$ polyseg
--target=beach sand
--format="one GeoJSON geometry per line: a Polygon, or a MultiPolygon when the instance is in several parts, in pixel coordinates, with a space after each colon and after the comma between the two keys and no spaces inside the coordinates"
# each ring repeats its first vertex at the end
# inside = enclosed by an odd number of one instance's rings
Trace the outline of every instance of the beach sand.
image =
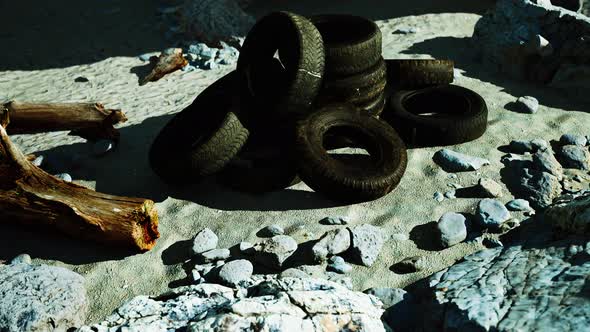
{"type": "MultiPolygon", "coordinates": [[[[49,232],[9,226],[11,220],[2,220],[3,228],[0,234],[0,260],[9,260],[21,252],[30,254],[34,262],[66,267],[85,276],[90,305],[88,323],[101,320],[123,302],[139,294],[155,295],[190,282],[190,266],[186,264],[191,238],[205,226],[218,233],[221,248],[236,246],[241,241],[257,242],[257,231],[269,224],[281,224],[300,243],[319,238],[325,231],[342,226],[325,226],[317,222],[324,217],[342,215],[350,217],[352,225],[367,223],[382,227],[389,234],[404,233],[410,240],[388,240],[373,267],[355,266],[351,275],[356,290],[374,287],[405,287],[450,265],[462,257],[484,247],[473,241],[438,251],[434,246],[433,222],[447,211],[472,213],[480,198],[466,197],[436,202],[432,193],[450,190],[449,183],[471,186],[482,176],[502,182],[500,174],[502,150],[497,149],[515,139],[558,139],[562,133],[589,134],[590,122],[589,105],[564,97],[552,90],[506,79],[490,72],[473,60],[473,46],[468,41],[482,8],[470,5],[461,9],[472,13],[426,14],[419,12],[396,10],[396,5],[367,6],[359,3],[327,1],[315,8],[310,1],[298,2],[288,9],[310,13],[347,11],[377,19],[383,34],[383,54],[385,58],[446,58],[455,60],[455,66],[464,73],[454,83],[474,90],[483,96],[489,108],[489,126],[486,133],[475,141],[447,147],[455,151],[489,159],[492,164],[477,171],[458,173],[454,180],[431,160],[438,148],[408,149],[408,168],[399,185],[391,194],[374,201],[346,206],[326,199],[301,183],[282,191],[256,196],[233,192],[208,181],[180,191],[169,188],[150,169],[147,160],[149,146],[158,132],[172,116],[188,105],[208,85],[235,68],[231,65],[212,71],[174,72],[157,81],[139,87],[137,73],[147,64],[136,58],[139,54],[158,51],[168,46],[161,36],[153,12],[155,1],[110,2],[121,9],[108,15],[123,15],[109,23],[107,16],[98,19],[89,12],[78,24],[95,24],[106,31],[96,30],[96,40],[87,40],[88,32],[65,31],[61,40],[58,27],[46,33],[61,42],[41,39],[32,32],[44,33],[43,24],[25,29],[21,39],[12,28],[1,36],[19,56],[3,52],[0,56],[0,101],[16,100],[36,102],[102,102],[109,108],[121,108],[130,120],[119,126],[122,140],[116,150],[101,158],[90,157],[91,144],[80,138],[57,132],[29,135],[12,135],[12,139],[23,152],[60,157],[82,155],[77,170],[67,163],[61,171],[70,173],[75,182],[105,193],[148,198],[157,202],[161,236],[153,250],[140,254],[132,254],[100,244],[87,243],[49,232]],[[541,105],[537,114],[520,114],[503,107],[523,95],[536,96],[541,105]],[[405,258],[418,255],[425,257],[425,269],[416,273],[396,274],[390,267],[405,258]],[[416,34],[392,34],[398,27],[417,27],[416,34]],[[90,80],[81,84],[73,80],[80,75],[90,80]],[[109,36],[123,31],[130,33],[110,40],[109,36]]],[[[34,22],[53,19],[60,14],[45,10],[34,22]]],[[[437,3],[432,8],[445,8],[436,1],[417,1],[423,5],[437,3]]],[[[514,197],[506,190],[501,202],[510,201],[514,197]]],[[[259,16],[264,9],[253,7],[252,12],[259,16]]],[[[466,5],[472,1],[445,2],[466,5]]],[[[0,4],[7,13],[8,1],[0,4]]],[[[70,9],[67,15],[76,16],[75,9],[70,9]]],[[[95,6],[97,11],[111,8],[95,6]]],[[[523,219],[522,215],[513,212],[514,217],[523,219]]]]}

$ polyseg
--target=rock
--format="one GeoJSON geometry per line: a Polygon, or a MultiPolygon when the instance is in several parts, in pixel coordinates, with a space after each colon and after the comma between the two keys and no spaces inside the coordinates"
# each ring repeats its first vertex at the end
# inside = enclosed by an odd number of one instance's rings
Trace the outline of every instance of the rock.
{"type": "Polygon", "coordinates": [[[253,246],[253,244],[252,243],[243,241],[244,242],[240,242],[239,247],[240,252],[244,253],[245,254],[250,254],[254,253],[253,246]]]}
{"type": "Polygon", "coordinates": [[[401,233],[394,233],[396,234],[392,234],[390,238],[395,241],[407,241],[409,239],[408,235],[401,233]]]}
{"type": "Polygon", "coordinates": [[[548,144],[545,140],[541,139],[534,139],[532,140],[512,140],[509,145],[509,147],[512,152],[521,154],[526,152],[530,152],[532,153],[548,148],[548,144]]]}
{"type": "Polygon", "coordinates": [[[506,208],[511,211],[530,211],[531,209],[530,205],[528,201],[524,199],[515,199],[506,203],[506,208]]]}
{"type": "Polygon", "coordinates": [[[413,256],[404,259],[396,264],[391,268],[395,271],[393,272],[404,274],[408,273],[412,273],[420,271],[424,269],[425,259],[421,256],[413,256]]]}
{"type": "Polygon", "coordinates": [[[149,61],[151,56],[152,56],[151,53],[147,53],[140,55],[138,58],[142,61],[146,62],[149,61]]]}
{"type": "Polygon", "coordinates": [[[459,243],[465,240],[467,236],[466,219],[463,215],[458,213],[452,212],[447,212],[441,216],[437,223],[437,227],[438,233],[440,237],[440,242],[443,247],[447,248],[459,243]]]}
{"type": "Polygon", "coordinates": [[[557,201],[555,205],[551,206],[544,211],[544,217],[545,221],[560,230],[569,234],[590,234],[590,193],[587,192],[568,201],[561,202],[557,201]]]}
{"type": "Polygon", "coordinates": [[[502,186],[493,180],[492,179],[488,179],[480,178],[478,184],[478,190],[486,197],[490,198],[494,198],[501,197],[502,195],[502,186]]]}
{"type": "Polygon", "coordinates": [[[194,281],[198,283],[202,278],[202,277],[199,271],[195,269],[194,268],[191,272],[191,276],[193,280],[194,281]]]}
{"type": "Polygon", "coordinates": [[[187,50],[189,54],[193,54],[199,56],[205,57],[205,58],[209,59],[212,57],[211,50],[206,43],[197,43],[189,45],[188,50],[187,50]]]}
{"type": "Polygon", "coordinates": [[[401,27],[397,29],[392,33],[395,34],[413,34],[417,32],[418,30],[414,27],[401,27]]]}
{"type": "Polygon", "coordinates": [[[539,107],[539,103],[537,99],[531,96],[522,96],[524,97],[519,97],[516,102],[518,108],[521,112],[526,113],[532,114],[537,112],[539,107]]]}
{"type": "Polygon", "coordinates": [[[329,271],[325,273],[328,280],[329,281],[333,282],[349,290],[353,290],[353,286],[351,278],[340,273],[329,271]]]}
{"type": "Polygon", "coordinates": [[[252,263],[247,260],[240,259],[228,262],[222,266],[219,272],[219,278],[223,285],[230,286],[234,286],[238,285],[242,282],[250,278],[253,272],[253,267],[252,263]]]}
{"type": "Polygon", "coordinates": [[[350,219],[348,217],[344,216],[336,216],[334,217],[326,217],[321,220],[320,221],[321,224],[330,225],[347,225],[350,221],[350,219]]]}
{"type": "Polygon", "coordinates": [[[344,259],[342,257],[338,256],[332,256],[329,261],[329,263],[327,267],[329,271],[338,272],[336,273],[344,274],[348,273],[352,271],[352,266],[346,263],[344,259]]]}
{"type": "Polygon", "coordinates": [[[200,255],[203,259],[206,262],[210,262],[227,259],[230,255],[230,250],[228,249],[212,249],[207,251],[200,254],[200,255]]]}
{"type": "Polygon", "coordinates": [[[348,229],[351,232],[352,238],[350,250],[352,263],[365,265],[366,266],[371,266],[376,260],[386,239],[385,235],[380,228],[367,224],[362,224],[348,229]]]}
{"type": "Polygon", "coordinates": [[[563,178],[563,168],[561,164],[557,160],[554,156],[551,150],[547,149],[548,150],[537,151],[533,156],[532,161],[533,169],[543,172],[546,172],[555,176],[560,182],[563,178]]]}
{"type": "Polygon", "coordinates": [[[278,235],[259,243],[255,244],[254,247],[255,252],[254,259],[258,262],[272,268],[280,268],[285,260],[291,256],[296,250],[298,246],[296,241],[292,237],[285,235],[278,235]]]}
{"type": "Polygon", "coordinates": [[[218,238],[216,234],[208,228],[206,228],[197,233],[197,234],[193,240],[192,253],[194,255],[202,253],[206,251],[211,250],[216,248],[218,243],[218,238]]]}
{"type": "Polygon", "coordinates": [[[590,170],[590,153],[586,147],[577,145],[565,145],[560,147],[558,156],[560,162],[563,167],[569,168],[573,168],[583,170],[590,170]]]}
{"type": "Polygon", "coordinates": [[[570,242],[560,242],[526,249],[519,245],[486,249],[467,256],[460,262],[430,279],[430,290],[434,303],[428,307],[422,307],[425,317],[437,316],[435,320],[443,323],[436,329],[448,331],[579,331],[586,330],[590,323],[590,298],[586,296],[588,289],[587,277],[590,273],[590,264],[578,264],[572,263],[568,249],[570,242]]]}
{"type": "Polygon", "coordinates": [[[416,301],[412,295],[404,290],[399,288],[371,288],[364,291],[364,293],[375,296],[383,302],[383,306],[386,310],[382,317],[382,318],[390,327],[395,327],[395,331],[416,331],[416,322],[419,321],[417,315],[417,305],[416,301]]]}
{"type": "Polygon", "coordinates": [[[175,53],[175,48],[171,47],[172,48],[167,48],[162,51],[162,54],[165,55],[171,55],[175,53]]]}
{"type": "Polygon", "coordinates": [[[584,93],[582,86],[586,86],[590,85],[590,66],[588,65],[573,64],[563,63],[558,69],[551,80],[547,85],[553,88],[559,89],[569,95],[586,101],[590,100],[589,96],[584,93]]]}
{"type": "Polygon", "coordinates": [[[461,72],[458,68],[453,68],[453,77],[454,79],[458,79],[458,78],[463,76],[461,72]]]}
{"type": "Polygon", "coordinates": [[[434,199],[439,202],[442,202],[444,199],[445,198],[443,194],[437,191],[437,192],[434,193],[433,196],[434,199]]]}
{"type": "Polygon", "coordinates": [[[67,173],[58,173],[60,174],[55,174],[54,177],[55,177],[62,180],[66,182],[72,182],[72,177],[67,173]]]}
{"type": "Polygon", "coordinates": [[[447,191],[444,193],[444,197],[448,199],[452,199],[456,198],[456,191],[454,190],[449,190],[451,191],[447,191]]]}
{"type": "Polygon", "coordinates": [[[279,278],[310,278],[311,276],[305,272],[299,269],[295,268],[289,268],[279,273],[279,278]]]}
{"type": "Polygon", "coordinates": [[[216,60],[219,63],[223,65],[231,65],[237,62],[237,60],[239,56],[239,52],[235,47],[231,46],[230,46],[226,43],[222,41],[221,40],[222,47],[218,52],[216,60]]]}
{"type": "Polygon", "coordinates": [[[433,159],[439,165],[448,172],[457,172],[462,171],[477,170],[484,165],[488,165],[491,163],[486,159],[475,157],[470,156],[447,149],[441,149],[434,154],[433,159]]]}
{"type": "Polygon", "coordinates": [[[111,140],[104,139],[100,139],[93,144],[93,154],[96,156],[101,156],[112,150],[114,146],[114,142],[111,140]]]}
{"type": "Polygon", "coordinates": [[[342,253],[349,249],[351,242],[351,235],[348,229],[345,228],[341,229],[337,229],[326,232],[320,239],[320,240],[313,245],[312,250],[313,255],[316,262],[322,262],[326,260],[328,256],[335,255],[342,253]]]}
{"type": "Polygon", "coordinates": [[[38,167],[41,167],[43,163],[44,159],[44,157],[43,155],[39,155],[31,162],[32,164],[38,167]]]}
{"type": "Polygon", "coordinates": [[[31,257],[27,254],[20,254],[11,260],[10,264],[26,264],[30,265],[32,262],[31,257]]]}
{"type": "Polygon", "coordinates": [[[197,68],[195,66],[188,64],[180,69],[184,72],[191,72],[196,70],[197,68]]]}
{"type": "Polygon", "coordinates": [[[525,43],[525,47],[529,49],[531,53],[534,53],[544,57],[551,55],[554,51],[553,47],[549,41],[539,34],[536,34],[529,40],[525,43]]]}
{"type": "Polygon", "coordinates": [[[492,231],[497,231],[504,222],[511,218],[510,213],[504,205],[500,201],[493,199],[485,198],[478,203],[476,211],[476,219],[481,227],[488,229],[492,231]]]}
{"type": "Polygon", "coordinates": [[[521,178],[519,186],[520,190],[522,191],[524,196],[529,202],[531,207],[537,210],[541,210],[552,204],[553,200],[561,194],[561,185],[558,178],[546,172],[541,172],[524,168],[523,170],[525,175],[521,178]]]}
{"type": "Polygon", "coordinates": [[[490,248],[502,247],[503,245],[503,244],[500,240],[492,238],[487,238],[483,239],[482,243],[485,247],[490,248]]]}
{"type": "Polygon", "coordinates": [[[279,225],[274,224],[272,225],[267,226],[260,231],[263,236],[267,237],[271,237],[277,235],[283,235],[284,233],[284,229],[279,225]]]}
{"type": "Polygon", "coordinates": [[[559,143],[562,145],[575,145],[584,147],[588,142],[585,136],[581,135],[567,134],[563,134],[560,138],[559,143]]]}
{"type": "Polygon", "coordinates": [[[0,292],[2,300],[0,302],[0,331],[65,331],[70,328],[80,326],[85,322],[88,309],[88,304],[84,283],[84,279],[81,275],[64,268],[45,265],[29,265],[25,256],[21,256],[20,262],[8,265],[0,265],[0,292]]]}

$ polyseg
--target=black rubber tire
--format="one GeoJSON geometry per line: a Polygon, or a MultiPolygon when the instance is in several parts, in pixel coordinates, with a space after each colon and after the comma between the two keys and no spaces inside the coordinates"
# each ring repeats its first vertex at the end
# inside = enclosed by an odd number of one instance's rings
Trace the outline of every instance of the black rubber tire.
{"type": "Polygon", "coordinates": [[[243,124],[243,113],[239,106],[240,100],[235,94],[241,83],[240,76],[234,71],[215,82],[198,95],[190,105],[178,113],[164,126],[151,144],[148,157],[150,165],[154,172],[167,183],[176,185],[193,183],[206,176],[213,174],[223,168],[238,152],[245,143],[249,135],[249,131],[243,124]]]}
{"type": "Polygon", "coordinates": [[[383,111],[386,103],[385,94],[383,88],[380,93],[376,97],[369,101],[363,104],[355,104],[355,106],[361,110],[367,112],[371,116],[378,118],[383,111]]]}
{"type": "Polygon", "coordinates": [[[449,84],[453,82],[454,77],[453,72],[454,66],[454,62],[450,60],[418,59],[386,59],[387,75],[387,83],[397,89],[417,89],[435,85],[449,84]]]}
{"type": "Polygon", "coordinates": [[[363,72],[352,75],[339,78],[325,79],[321,90],[337,92],[347,95],[351,94],[351,90],[367,87],[382,83],[386,81],[387,66],[384,59],[380,57],[377,64],[363,72]]]}
{"type": "Polygon", "coordinates": [[[309,17],[311,21],[321,33],[325,48],[326,67],[325,68],[326,78],[347,76],[363,72],[377,64],[382,55],[382,35],[381,31],[375,22],[369,19],[359,16],[340,14],[327,14],[325,15],[317,15],[309,17]]]}
{"type": "Polygon", "coordinates": [[[389,123],[400,135],[408,147],[428,147],[458,144],[474,140],[483,135],[487,128],[487,120],[488,110],[484,99],[474,91],[457,85],[442,85],[416,90],[403,90],[395,92],[390,98],[388,106],[381,115],[381,119],[389,123]],[[419,115],[430,112],[436,114],[433,116],[419,115]]]}
{"type": "Polygon", "coordinates": [[[298,173],[300,178],[311,188],[333,199],[349,202],[356,202],[373,200],[383,196],[392,191],[398,184],[405,171],[407,164],[407,158],[406,149],[402,140],[390,126],[384,122],[362,113],[349,104],[330,104],[320,109],[297,123],[295,145],[298,157],[298,173]],[[351,138],[377,159],[370,167],[356,167],[342,162],[330,156],[324,146],[324,137],[335,131],[336,136],[347,136],[351,138]]]}
{"type": "MultiPolygon", "coordinates": [[[[281,11],[268,14],[256,22],[246,37],[241,49],[237,64],[237,70],[244,75],[250,93],[255,99],[264,101],[269,106],[267,111],[280,113],[283,117],[301,118],[311,111],[312,105],[320,89],[324,72],[324,64],[325,58],[323,42],[320,33],[311,22],[304,17],[288,12],[281,11]],[[283,75],[272,80],[276,88],[271,90],[257,89],[251,85],[254,75],[261,75],[256,64],[265,59],[273,58],[277,50],[285,70],[283,75]]],[[[265,117],[265,113],[258,116],[265,117]]]]}

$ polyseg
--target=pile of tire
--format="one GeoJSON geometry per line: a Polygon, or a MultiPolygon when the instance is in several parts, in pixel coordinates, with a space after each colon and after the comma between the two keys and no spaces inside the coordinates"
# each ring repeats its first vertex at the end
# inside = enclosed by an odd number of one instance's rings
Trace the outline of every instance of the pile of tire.
{"type": "MultiPolygon", "coordinates": [[[[165,182],[174,185],[187,185],[213,175],[222,184],[240,191],[262,193],[282,189],[302,181],[315,191],[340,201],[356,202],[373,200],[390,193],[399,183],[407,167],[406,144],[392,125],[401,114],[388,108],[388,87],[402,91],[409,86],[388,83],[410,82],[410,87],[448,85],[449,66],[438,66],[444,69],[432,75],[415,66],[416,60],[384,60],[381,53],[381,31],[375,23],[362,17],[347,15],[319,15],[308,18],[289,12],[275,12],[262,17],[250,30],[241,48],[236,70],[221,78],[198,95],[191,105],[175,115],[158,134],[149,151],[149,161],[152,168],[165,182]],[[370,153],[371,162],[362,166],[335,158],[327,150],[345,146],[361,147],[370,153]],[[378,118],[386,114],[387,123],[378,118]]],[[[410,113],[406,107],[402,101],[402,108],[410,113]]]]}

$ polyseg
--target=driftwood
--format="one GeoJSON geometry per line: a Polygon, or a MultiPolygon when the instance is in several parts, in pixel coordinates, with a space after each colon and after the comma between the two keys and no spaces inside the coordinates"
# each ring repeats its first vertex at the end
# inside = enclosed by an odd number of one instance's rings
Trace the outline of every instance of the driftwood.
{"type": "Polygon", "coordinates": [[[50,131],[71,130],[70,135],[76,135],[89,140],[95,140],[103,138],[118,141],[120,132],[112,126],[118,123],[128,121],[125,115],[121,110],[105,109],[101,103],[27,103],[11,101],[0,107],[0,112],[4,114],[2,123],[9,135],[16,134],[30,134],[50,131]]]}
{"type": "Polygon", "coordinates": [[[169,73],[173,72],[187,65],[188,61],[183,57],[182,50],[181,48],[175,48],[172,53],[168,54],[162,53],[158,58],[154,60],[150,59],[150,62],[155,64],[152,70],[140,83],[140,85],[144,85],[150,81],[157,81],[165,75],[169,73]]]}
{"type": "MultiPolygon", "coordinates": [[[[137,250],[150,250],[154,245],[159,235],[158,228],[158,215],[153,201],[147,199],[115,196],[97,192],[77,184],[63,181],[47,173],[30,162],[33,155],[24,155],[11,141],[4,126],[0,126],[0,223],[19,223],[37,229],[45,226],[53,228],[77,238],[97,241],[105,244],[125,246],[137,250]]],[[[0,117],[0,123],[6,123],[6,114],[0,117]]]]}

